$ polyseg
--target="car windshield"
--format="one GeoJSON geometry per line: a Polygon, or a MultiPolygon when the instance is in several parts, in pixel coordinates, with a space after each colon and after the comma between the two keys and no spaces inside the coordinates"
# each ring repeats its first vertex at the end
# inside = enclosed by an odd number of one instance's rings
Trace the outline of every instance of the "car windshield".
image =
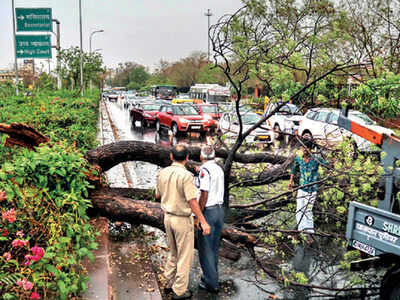
{"type": "Polygon", "coordinates": [[[262,117],[256,114],[246,114],[241,116],[243,124],[248,125],[256,124],[261,118],[262,117]]]}
{"type": "Polygon", "coordinates": [[[350,112],[349,115],[349,119],[353,121],[357,122],[361,124],[368,125],[376,125],[376,122],[375,122],[366,115],[362,113],[358,112],[350,112]]]}
{"type": "Polygon", "coordinates": [[[287,114],[297,115],[301,115],[301,113],[299,109],[296,105],[287,105],[283,106],[280,110],[280,112],[287,114]]]}
{"type": "Polygon", "coordinates": [[[201,108],[203,113],[217,113],[217,106],[212,105],[208,105],[206,106],[202,106],[201,108]]]}
{"type": "Polygon", "coordinates": [[[143,110],[148,111],[158,111],[160,107],[160,105],[156,104],[147,104],[149,105],[144,105],[143,108],[143,110]]]}
{"type": "Polygon", "coordinates": [[[194,107],[187,105],[183,106],[183,105],[181,106],[176,106],[173,108],[174,112],[174,114],[179,115],[197,115],[199,114],[194,107]]]}

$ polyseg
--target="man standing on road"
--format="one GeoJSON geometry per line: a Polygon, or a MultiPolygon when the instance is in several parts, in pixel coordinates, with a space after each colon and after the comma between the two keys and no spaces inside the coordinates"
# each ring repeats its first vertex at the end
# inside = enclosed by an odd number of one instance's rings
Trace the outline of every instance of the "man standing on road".
{"type": "MultiPolygon", "coordinates": [[[[320,164],[329,164],[323,159],[312,155],[311,150],[313,143],[310,139],[303,142],[302,157],[298,156],[296,157],[291,171],[291,175],[289,185],[289,189],[293,188],[293,182],[294,176],[300,174],[299,183],[300,188],[297,192],[297,196],[296,200],[297,204],[296,211],[296,218],[298,230],[303,231],[310,234],[314,233],[313,206],[317,196],[318,185],[313,183],[318,181],[318,171],[320,164]]],[[[307,243],[311,243],[313,241],[310,235],[307,239],[307,243]]]]}
{"type": "MultiPolygon", "coordinates": [[[[211,145],[202,146],[200,158],[203,163],[199,171],[199,184],[200,194],[199,205],[207,222],[211,227],[211,231],[210,235],[205,236],[197,229],[198,250],[200,262],[203,274],[199,284],[199,288],[207,290],[211,292],[218,292],[219,285],[218,278],[218,253],[224,220],[224,210],[223,206],[224,192],[224,173],[221,167],[215,162],[215,151],[211,145]]],[[[199,223],[195,220],[196,225],[199,223]]]]}
{"type": "Polygon", "coordinates": [[[170,250],[165,268],[166,285],[165,292],[173,292],[172,299],[186,299],[191,297],[191,293],[188,289],[189,275],[194,249],[194,223],[192,213],[197,217],[204,235],[210,234],[210,227],[206,221],[200,209],[197,199],[198,192],[194,183],[194,176],[184,168],[188,158],[188,150],[182,145],[178,145],[172,148],[170,156],[173,165],[163,169],[158,173],[156,189],[156,199],[161,199],[161,207],[164,213],[164,223],[166,231],[168,243],[170,250]]]}

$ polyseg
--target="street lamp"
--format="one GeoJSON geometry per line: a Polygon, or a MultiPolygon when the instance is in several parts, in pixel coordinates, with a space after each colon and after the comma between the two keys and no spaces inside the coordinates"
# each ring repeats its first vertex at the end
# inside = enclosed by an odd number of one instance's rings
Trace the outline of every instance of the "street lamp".
{"type": "Polygon", "coordinates": [[[209,36],[210,24],[210,18],[213,14],[211,12],[209,8],[206,13],[203,15],[207,16],[208,20],[208,28],[207,32],[208,48],[208,63],[210,60],[210,40],[209,36]]]}
{"type": "Polygon", "coordinates": [[[104,30],[95,30],[97,31],[93,31],[90,35],[90,42],[89,40],[90,44],[89,42],[90,46],[90,53],[92,53],[92,36],[96,33],[104,32],[104,30]]]}

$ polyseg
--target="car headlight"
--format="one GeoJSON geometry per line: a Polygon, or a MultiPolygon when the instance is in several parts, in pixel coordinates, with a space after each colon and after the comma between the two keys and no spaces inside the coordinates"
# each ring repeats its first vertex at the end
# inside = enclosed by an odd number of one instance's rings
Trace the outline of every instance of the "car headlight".
{"type": "Polygon", "coordinates": [[[187,123],[190,121],[186,120],[188,119],[182,118],[180,120],[181,123],[187,123]]]}
{"type": "Polygon", "coordinates": [[[150,118],[151,118],[151,115],[146,113],[142,115],[145,117],[150,118]]]}

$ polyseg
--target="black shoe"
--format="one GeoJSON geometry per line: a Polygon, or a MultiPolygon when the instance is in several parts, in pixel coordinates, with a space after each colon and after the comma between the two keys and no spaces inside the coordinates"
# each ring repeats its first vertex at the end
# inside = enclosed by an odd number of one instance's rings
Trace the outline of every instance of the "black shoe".
{"type": "Polygon", "coordinates": [[[218,293],[219,291],[219,289],[210,288],[205,285],[204,282],[201,281],[199,284],[199,289],[205,290],[211,293],[218,293]]]}
{"type": "Polygon", "coordinates": [[[173,291],[173,289],[168,287],[164,287],[164,289],[163,290],[166,295],[171,294],[173,291]]]}
{"type": "Polygon", "coordinates": [[[183,294],[178,296],[175,292],[173,292],[172,299],[178,300],[181,299],[188,299],[192,297],[192,292],[188,290],[183,294]]]}

